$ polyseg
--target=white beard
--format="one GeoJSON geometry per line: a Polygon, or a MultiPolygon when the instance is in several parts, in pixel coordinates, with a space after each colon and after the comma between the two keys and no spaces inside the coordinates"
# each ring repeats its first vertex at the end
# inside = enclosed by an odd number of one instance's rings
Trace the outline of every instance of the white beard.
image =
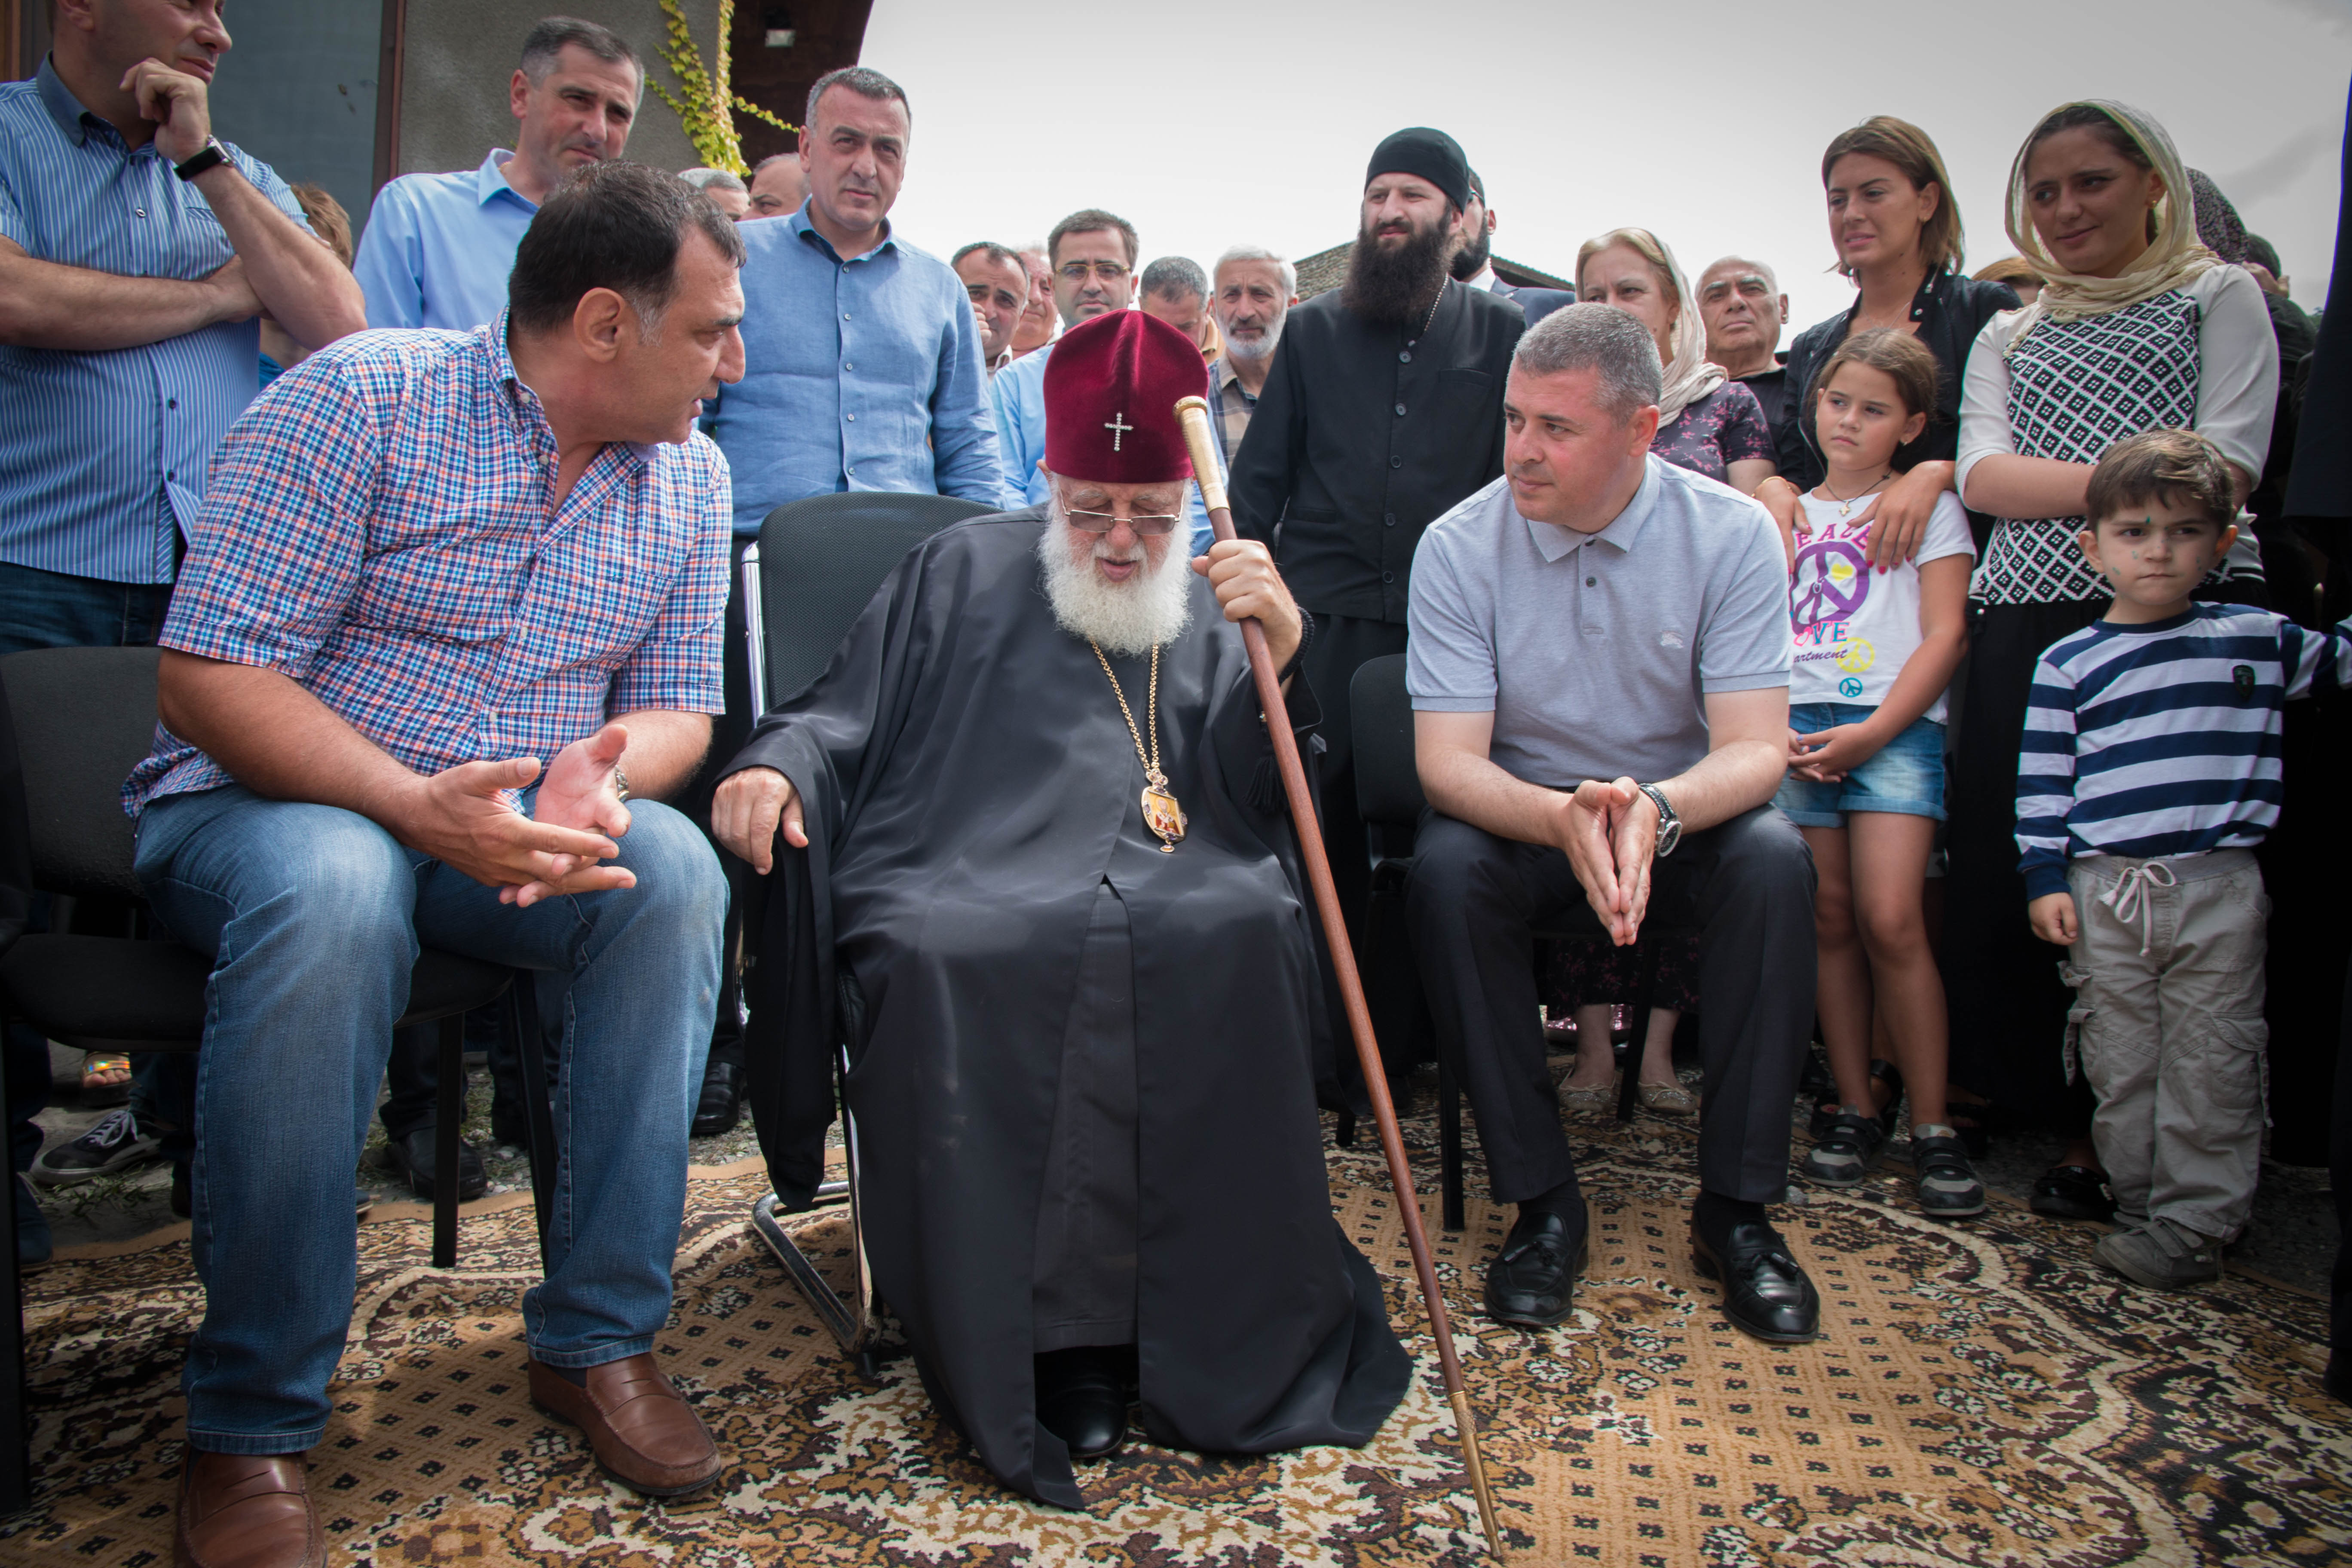
{"type": "Polygon", "coordinates": [[[1058,624],[1068,632],[1122,657],[1139,657],[1173,642],[1184,633],[1191,620],[1191,529],[1181,521],[1160,562],[1123,584],[1106,582],[1094,568],[1093,559],[1111,553],[1108,535],[1087,535],[1069,528],[1057,498],[1049,500],[1047,522],[1036,544],[1046,593],[1058,624]],[[1074,558],[1069,545],[1073,533],[1092,542],[1089,553],[1074,558]]]}
{"type": "Polygon", "coordinates": [[[1225,351],[1234,358],[1257,362],[1270,357],[1277,346],[1282,329],[1286,322],[1276,322],[1254,342],[1229,336],[1224,339],[1225,351]]]}

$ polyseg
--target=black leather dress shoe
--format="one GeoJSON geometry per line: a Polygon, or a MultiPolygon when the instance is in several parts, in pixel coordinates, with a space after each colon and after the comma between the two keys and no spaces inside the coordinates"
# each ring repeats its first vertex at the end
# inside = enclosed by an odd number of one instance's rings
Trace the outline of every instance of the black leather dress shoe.
{"type": "Polygon", "coordinates": [[[1700,1271],[1723,1283],[1725,1315],[1738,1330],[1772,1343],[1803,1343],[1818,1337],[1821,1302],[1814,1288],[1777,1232],[1767,1223],[1746,1221],[1729,1226],[1718,1254],[1694,1226],[1691,1240],[1700,1271]]]}
{"type": "Polygon", "coordinates": [[[1488,1268],[1485,1301],[1488,1316],[1497,1321],[1534,1327],[1557,1326],[1571,1314],[1573,1287],[1587,1261],[1589,1222],[1580,1214],[1572,1231],[1570,1220],[1554,1214],[1538,1212],[1522,1215],[1507,1237],[1501,1252],[1488,1268]]]}
{"type": "Polygon", "coordinates": [[[694,1139],[719,1136],[733,1131],[740,1121],[745,1081],[745,1068],[730,1061],[711,1060],[707,1065],[690,1134],[694,1139]]]}
{"type": "Polygon", "coordinates": [[[1119,1449],[1126,1435],[1129,1401],[1127,1370],[1132,1352],[1122,1348],[1082,1347],[1035,1355],[1035,1405],[1040,1423],[1066,1443],[1074,1460],[1105,1458],[1119,1449]]]}
{"type": "MultiPolygon", "coordinates": [[[[406,1181],[418,1201],[434,1202],[437,1132],[435,1126],[427,1123],[403,1137],[387,1140],[386,1161],[393,1173],[406,1181]]],[[[480,1153],[469,1142],[460,1139],[458,1152],[458,1199],[467,1203],[484,1195],[488,1184],[487,1173],[480,1153]]]]}

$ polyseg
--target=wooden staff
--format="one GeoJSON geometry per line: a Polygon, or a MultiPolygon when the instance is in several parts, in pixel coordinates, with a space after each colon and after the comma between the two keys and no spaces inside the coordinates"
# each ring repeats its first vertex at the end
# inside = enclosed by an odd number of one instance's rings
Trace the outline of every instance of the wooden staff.
{"type": "MultiPolygon", "coordinates": [[[[1298,838],[1299,847],[1339,986],[1440,1361],[1443,1378],[1456,1419],[1463,1457],[1490,1552],[1499,1560],[1503,1555],[1494,1509],[1480,1455],[1470,1403],[1457,1358],[1387,1080],[1295,735],[1286,722],[1275,721],[1286,709],[1263,626],[1254,618],[1239,623],[1298,838]]],[[[1213,450],[1205,398],[1188,395],[1174,405],[1211,522],[1220,542],[1236,537],[1213,450]]]]}

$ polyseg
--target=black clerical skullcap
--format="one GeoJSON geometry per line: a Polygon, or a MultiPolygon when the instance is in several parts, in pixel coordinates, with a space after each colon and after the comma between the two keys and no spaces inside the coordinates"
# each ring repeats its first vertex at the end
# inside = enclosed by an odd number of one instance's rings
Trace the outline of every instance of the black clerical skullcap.
{"type": "Polygon", "coordinates": [[[1384,174],[1406,174],[1425,180],[1444,193],[1455,208],[1466,208],[1471,185],[1465,154],[1454,140],[1443,132],[1423,126],[1401,130],[1386,138],[1375,150],[1367,170],[1366,184],[1384,174]]]}

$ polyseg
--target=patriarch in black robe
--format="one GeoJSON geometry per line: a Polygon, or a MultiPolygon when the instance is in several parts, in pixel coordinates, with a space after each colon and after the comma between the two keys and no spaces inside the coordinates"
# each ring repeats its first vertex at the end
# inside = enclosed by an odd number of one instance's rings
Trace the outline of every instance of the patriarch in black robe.
{"type": "MultiPolygon", "coordinates": [[[[1369,1439],[1404,1394],[1412,1365],[1390,1327],[1377,1277],[1331,1218],[1313,1085],[1317,990],[1309,906],[1238,626],[1257,617],[1286,669],[1311,631],[1260,543],[1230,542],[1190,561],[1181,516],[1190,470],[1171,407],[1203,388],[1203,364],[1184,334],[1139,312],[1116,312],[1071,330],[1046,376],[1048,503],[950,527],[911,552],[872,600],[824,675],[763,718],[720,786],[713,821],[722,840],[773,878],[753,993],[752,1101],[782,1203],[806,1204],[820,1174],[832,1042],[849,1042],[848,1106],[858,1125],[865,1234],[877,1289],[905,1327],[928,1392],[1005,1485],[1045,1502],[1082,1505],[1071,1463],[1117,1447],[1133,1393],[1154,1440],[1203,1451],[1252,1453],[1369,1439]]],[[[1307,731],[1318,718],[1312,691],[1294,679],[1281,721],[1307,731]]]]}

